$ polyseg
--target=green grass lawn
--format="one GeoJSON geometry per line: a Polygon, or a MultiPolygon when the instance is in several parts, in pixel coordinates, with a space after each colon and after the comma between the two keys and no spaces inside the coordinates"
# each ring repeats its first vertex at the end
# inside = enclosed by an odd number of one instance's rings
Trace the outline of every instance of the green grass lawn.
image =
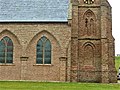
{"type": "Polygon", "coordinates": [[[22,82],[16,81],[18,82],[14,81],[10,81],[12,82],[6,81],[0,81],[0,90],[120,90],[120,84],[107,84],[91,83],[57,83],[49,82],[51,83],[47,82],[26,82],[20,81],[22,82]]]}

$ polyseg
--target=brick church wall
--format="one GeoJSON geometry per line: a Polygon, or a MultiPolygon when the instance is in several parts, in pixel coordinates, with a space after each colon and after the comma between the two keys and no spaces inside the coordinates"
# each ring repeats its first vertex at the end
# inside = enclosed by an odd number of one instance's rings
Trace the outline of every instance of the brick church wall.
{"type": "Polygon", "coordinates": [[[14,46],[14,53],[13,60],[13,64],[0,64],[0,80],[32,80],[49,81],[60,81],[60,67],[62,68],[60,65],[60,57],[66,57],[67,48],[69,41],[70,43],[71,32],[70,28],[67,23],[0,23],[0,39],[1,39],[5,36],[7,36],[11,38],[13,42],[14,46]],[[52,46],[52,64],[50,65],[40,65],[36,64],[36,46],[37,42],[43,35],[47,37],[51,42],[52,46]]]}
{"type": "Polygon", "coordinates": [[[12,22],[4,23],[6,22],[0,23],[0,41],[3,37],[8,36],[13,42],[14,47],[13,60],[13,64],[0,64],[0,80],[28,80],[51,81],[61,81],[66,82],[64,81],[75,82],[94,82],[109,83],[113,83],[117,82],[114,57],[114,39],[112,35],[112,23],[111,8],[107,0],[94,0],[94,2],[90,0],[77,0],[71,0],[71,8],[70,13],[71,13],[68,19],[68,22],[45,22],[27,23],[23,22],[19,23],[12,22]],[[45,65],[36,64],[36,46],[38,41],[42,36],[46,36],[50,41],[52,46],[51,53],[51,61],[52,63],[48,65],[43,64],[45,65]]]}

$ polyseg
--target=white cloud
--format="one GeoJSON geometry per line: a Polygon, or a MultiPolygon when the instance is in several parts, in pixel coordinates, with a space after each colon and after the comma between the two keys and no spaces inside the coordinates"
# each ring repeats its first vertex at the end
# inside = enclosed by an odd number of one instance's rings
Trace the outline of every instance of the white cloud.
{"type": "Polygon", "coordinates": [[[120,9],[120,0],[108,0],[112,7],[112,18],[113,22],[112,23],[112,27],[113,35],[115,39],[115,52],[116,54],[120,54],[120,20],[119,22],[120,18],[120,11],[117,9],[120,9]]]}

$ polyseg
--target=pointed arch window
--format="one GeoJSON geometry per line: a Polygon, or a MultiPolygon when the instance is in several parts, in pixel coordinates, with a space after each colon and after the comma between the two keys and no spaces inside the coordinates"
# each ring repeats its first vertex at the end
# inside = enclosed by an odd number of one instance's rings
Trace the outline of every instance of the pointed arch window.
{"type": "Polygon", "coordinates": [[[40,40],[39,38],[39,40],[36,47],[37,48],[37,52],[36,50],[37,53],[36,56],[37,54],[36,58],[37,56],[36,63],[39,64],[51,64],[51,44],[50,40],[45,37],[44,35],[43,38],[42,36],[40,40]]]}
{"type": "Polygon", "coordinates": [[[96,34],[96,29],[95,20],[96,22],[95,13],[94,15],[93,11],[89,10],[87,10],[84,15],[83,17],[84,19],[84,24],[85,22],[84,27],[84,33],[83,31],[84,35],[92,36],[95,36],[96,34]]]}
{"type": "Polygon", "coordinates": [[[7,64],[11,63],[9,64],[13,63],[13,43],[11,39],[8,37],[6,36],[3,38],[2,39],[0,42],[0,63],[5,64],[6,64],[9,63],[7,64]]]}

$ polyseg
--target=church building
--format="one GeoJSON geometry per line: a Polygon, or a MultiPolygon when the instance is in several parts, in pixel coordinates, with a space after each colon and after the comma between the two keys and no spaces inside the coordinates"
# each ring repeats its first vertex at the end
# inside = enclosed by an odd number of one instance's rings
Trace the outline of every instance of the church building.
{"type": "Polygon", "coordinates": [[[0,0],[0,80],[29,80],[46,81],[75,82],[88,82],[109,83],[113,83],[117,82],[117,76],[115,66],[114,43],[114,39],[112,35],[112,17],[111,6],[107,0],[0,0]]]}

